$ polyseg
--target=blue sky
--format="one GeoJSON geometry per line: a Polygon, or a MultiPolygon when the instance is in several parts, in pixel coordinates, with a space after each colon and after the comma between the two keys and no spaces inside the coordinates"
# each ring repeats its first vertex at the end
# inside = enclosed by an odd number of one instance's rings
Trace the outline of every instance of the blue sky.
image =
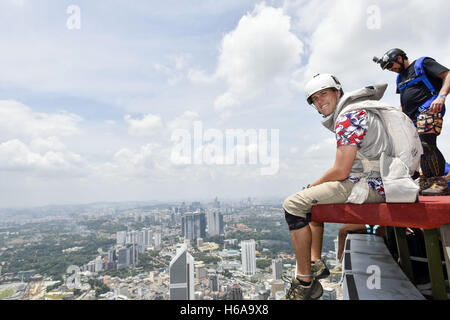
{"type": "MultiPolygon", "coordinates": [[[[384,99],[394,105],[400,105],[394,92],[395,74],[381,71],[371,60],[374,55],[380,55],[392,47],[401,47],[413,58],[427,55],[450,67],[450,44],[442,39],[447,39],[446,29],[450,4],[446,1],[430,0],[425,8],[420,1],[353,1],[347,0],[329,1],[205,1],[62,1],[0,0],[0,116],[0,206],[22,206],[100,201],[153,200],[185,200],[248,197],[286,197],[315,180],[333,163],[335,148],[334,137],[320,125],[320,117],[304,100],[303,85],[315,73],[328,72],[336,74],[348,91],[376,82],[390,83],[384,99]],[[226,130],[231,129],[279,130],[279,171],[266,177],[260,174],[261,165],[175,165],[169,160],[174,143],[170,138],[175,129],[192,130],[194,121],[200,121],[206,129],[226,130]],[[72,15],[66,11],[71,4],[80,9],[81,29],[67,29],[67,21],[72,15]]],[[[450,144],[445,126],[450,124],[446,118],[443,133],[439,140],[442,151],[450,157],[450,144]]]]}

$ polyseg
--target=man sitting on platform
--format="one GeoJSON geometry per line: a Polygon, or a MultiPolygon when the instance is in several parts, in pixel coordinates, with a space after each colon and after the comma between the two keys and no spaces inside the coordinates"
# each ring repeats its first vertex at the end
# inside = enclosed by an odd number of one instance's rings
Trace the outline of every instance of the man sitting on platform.
{"type": "Polygon", "coordinates": [[[387,85],[377,85],[364,88],[345,95],[341,85],[337,78],[330,74],[318,74],[306,84],[306,98],[308,103],[316,108],[319,113],[324,117],[322,124],[327,128],[335,133],[337,149],[335,161],[333,167],[326,171],[318,180],[302,190],[290,196],[284,201],[283,206],[286,221],[288,225],[297,263],[296,275],[292,279],[291,286],[284,299],[297,300],[319,299],[322,294],[322,286],[318,280],[329,273],[321,257],[324,224],[311,221],[311,209],[313,205],[340,203],[374,203],[385,202],[385,192],[380,172],[380,164],[379,160],[383,152],[391,155],[393,148],[379,113],[366,107],[368,100],[376,101],[382,98],[387,85]]]}

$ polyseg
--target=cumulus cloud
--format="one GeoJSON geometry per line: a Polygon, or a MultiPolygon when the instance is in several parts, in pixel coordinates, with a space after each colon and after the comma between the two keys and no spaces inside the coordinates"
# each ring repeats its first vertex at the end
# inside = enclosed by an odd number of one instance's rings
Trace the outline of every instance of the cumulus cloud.
{"type": "MultiPolygon", "coordinates": [[[[388,0],[371,1],[367,0],[357,1],[351,4],[346,0],[326,0],[318,2],[292,1],[284,8],[295,17],[293,27],[295,31],[304,35],[304,40],[308,57],[307,63],[296,70],[292,84],[298,91],[302,91],[306,82],[317,73],[331,73],[337,75],[345,87],[353,89],[375,82],[389,82],[393,84],[395,75],[388,72],[383,72],[371,61],[374,55],[380,56],[389,49],[399,47],[405,50],[412,59],[425,55],[438,56],[444,64],[449,64],[450,43],[440,41],[438,36],[429,36],[442,33],[442,26],[446,24],[448,17],[441,8],[442,2],[430,0],[425,8],[420,0],[412,0],[403,4],[399,15],[398,4],[388,0]],[[428,18],[414,24],[410,23],[412,17],[417,15],[417,9],[423,6],[422,14],[428,18]]],[[[393,94],[389,97],[394,98],[393,94]]]]}
{"type": "Polygon", "coordinates": [[[163,128],[163,124],[161,118],[158,116],[150,114],[146,114],[142,119],[133,119],[130,115],[126,115],[124,119],[129,126],[128,132],[132,135],[137,136],[145,137],[146,136],[152,136],[163,128]]]}
{"type": "Polygon", "coordinates": [[[3,137],[16,136],[35,137],[64,136],[72,136],[77,134],[80,132],[78,125],[83,119],[79,116],[75,114],[64,112],[52,113],[34,112],[27,106],[17,101],[11,100],[2,100],[0,103],[0,131],[3,137]]]}
{"type": "Polygon", "coordinates": [[[86,160],[81,156],[69,150],[60,138],[75,136],[81,133],[79,124],[83,119],[77,115],[65,112],[47,113],[34,111],[29,107],[17,101],[11,100],[2,100],[0,104],[0,170],[22,173],[26,172],[39,176],[80,176],[88,173],[83,171],[88,165],[86,160]]]}
{"type": "Polygon", "coordinates": [[[177,117],[173,120],[169,122],[168,121],[168,126],[169,130],[173,131],[179,129],[192,130],[194,121],[196,121],[200,119],[200,117],[198,113],[194,111],[188,110],[184,112],[183,113],[183,114],[177,117]]]}
{"type": "Polygon", "coordinates": [[[18,139],[15,139],[4,142],[0,144],[0,170],[7,171],[18,171],[22,172],[26,171],[30,171],[40,176],[53,175],[78,175],[83,173],[78,169],[85,166],[85,161],[81,156],[74,153],[68,152],[53,151],[51,150],[41,153],[32,151],[27,145],[18,139]]]}
{"type": "Polygon", "coordinates": [[[188,74],[187,76],[190,81],[195,84],[208,84],[212,83],[217,80],[216,74],[210,75],[205,71],[200,69],[191,68],[188,70],[188,74]]]}
{"type": "Polygon", "coordinates": [[[227,81],[228,91],[217,98],[215,102],[215,108],[219,110],[230,108],[239,104],[241,100],[250,98],[258,93],[278,76],[289,70],[300,63],[300,55],[303,51],[303,44],[290,30],[290,17],[284,14],[281,8],[268,7],[263,3],[255,6],[254,10],[241,18],[236,29],[225,35],[222,41],[216,76],[227,81]]]}
{"type": "Polygon", "coordinates": [[[52,137],[44,138],[39,137],[33,139],[30,144],[30,149],[36,152],[58,151],[63,151],[67,149],[67,147],[63,144],[59,138],[55,136],[50,136],[52,137]]]}
{"type": "MultiPolygon", "coordinates": [[[[181,53],[177,55],[173,55],[169,57],[169,63],[167,64],[159,63],[155,63],[153,67],[157,71],[163,74],[167,77],[167,83],[172,86],[176,85],[178,83],[185,78],[185,70],[188,65],[191,58],[191,54],[181,53]]],[[[189,74],[188,77],[189,79],[189,74]]]]}

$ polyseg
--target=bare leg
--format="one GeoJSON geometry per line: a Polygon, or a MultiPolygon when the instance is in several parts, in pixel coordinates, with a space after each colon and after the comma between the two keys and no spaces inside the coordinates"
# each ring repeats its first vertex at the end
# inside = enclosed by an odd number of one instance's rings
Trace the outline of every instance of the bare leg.
{"type": "Polygon", "coordinates": [[[339,261],[343,260],[342,259],[342,255],[344,250],[345,240],[349,232],[353,231],[364,230],[366,229],[366,226],[362,224],[345,224],[339,229],[338,240],[338,252],[337,256],[339,261]]]}
{"type": "Polygon", "coordinates": [[[311,281],[312,276],[300,276],[303,275],[312,275],[311,266],[311,247],[312,237],[311,230],[309,225],[308,225],[300,229],[290,231],[291,240],[296,258],[297,264],[297,269],[296,271],[298,275],[297,278],[303,281],[307,282],[311,281]]]}
{"type": "Polygon", "coordinates": [[[311,260],[313,261],[317,261],[321,259],[322,246],[323,238],[324,224],[322,223],[314,222],[310,222],[309,225],[311,229],[312,236],[311,255],[311,260]]]}

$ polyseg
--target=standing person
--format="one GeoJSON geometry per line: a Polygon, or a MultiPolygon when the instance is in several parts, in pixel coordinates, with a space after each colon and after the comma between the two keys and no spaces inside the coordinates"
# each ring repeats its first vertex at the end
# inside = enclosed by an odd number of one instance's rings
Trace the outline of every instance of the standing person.
{"type": "Polygon", "coordinates": [[[450,70],[429,57],[423,57],[411,62],[403,50],[395,48],[385,53],[381,59],[374,57],[374,61],[380,64],[382,69],[397,73],[397,91],[400,95],[401,109],[413,121],[417,128],[424,152],[421,159],[421,167],[423,175],[418,179],[422,195],[446,195],[450,193],[445,177],[445,159],[437,146],[437,137],[441,132],[445,107],[445,101],[450,89],[450,70]]]}
{"type": "Polygon", "coordinates": [[[379,100],[383,95],[387,85],[378,85],[367,87],[345,95],[341,85],[337,78],[330,74],[318,74],[306,84],[306,98],[308,103],[316,108],[319,113],[324,117],[322,124],[328,129],[335,133],[337,142],[336,157],[333,167],[327,170],[318,180],[299,192],[290,196],[284,201],[283,206],[297,263],[296,272],[291,282],[291,286],[284,299],[297,300],[318,299],[322,294],[323,290],[319,280],[329,270],[322,266],[323,262],[321,258],[323,231],[323,223],[311,222],[311,210],[313,205],[321,204],[342,203],[357,201],[353,203],[374,203],[385,202],[385,194],[380,172],[379,162],[367,171],[365,167],[366,163],[379,160],[382,152],[392,154],[392,147],[389,142],[389,137],[380,118],[374,111],[364,110],[364,104],[369,100],[379,100]],[[343,108],[357,106],[357,110],[347,111],[343,108]]]}

